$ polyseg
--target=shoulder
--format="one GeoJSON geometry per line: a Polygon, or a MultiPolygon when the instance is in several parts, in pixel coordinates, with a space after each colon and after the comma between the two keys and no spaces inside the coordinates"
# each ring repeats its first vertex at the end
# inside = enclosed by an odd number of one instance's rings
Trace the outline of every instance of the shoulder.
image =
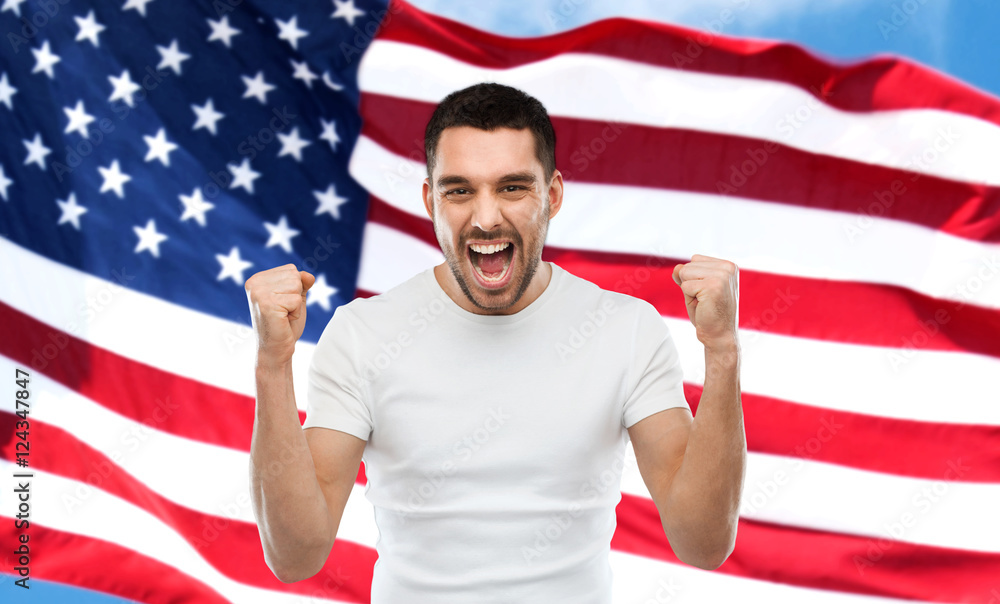
{"type": "Polygon", "coordinates": [[[563,293],[576,304],[592,310],[602,310],[606,313],[636,319],[643,317],[647,319],[660,317],[659,313],[654,305],[644,299],[616,291],[605,289],[590,281],[572,273],[558,266],[558,270],[562,271],[563,293]]]}
{"type": "Polygon", "coordinates": [[[369,297],[357,297],[336,309],[335,314],[339,312],[352,319],[366,321],[382,320],[395,316],[399,316],[400,312],[411,306],[418,306],[429,294],[425,285],[427,274],[431,269],[426,269],[395,285],[383,292],[369,297]]]}

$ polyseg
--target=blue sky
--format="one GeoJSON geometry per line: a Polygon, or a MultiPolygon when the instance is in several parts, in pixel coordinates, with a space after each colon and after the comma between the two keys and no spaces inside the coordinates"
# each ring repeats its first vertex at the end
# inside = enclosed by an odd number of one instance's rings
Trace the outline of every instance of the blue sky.
{"type": "Polygon", "coordinates": [[[545,0],[530,2],[512,2],[508,0],[478,0],[474,2],[457,2],[453,0],[410,0],[413,5],[477,27],[512,36],[541,35],[575,27],[594,20],[616,15],[664,21],[703,29],[725,9],[730,8],[737,17],[720,32],[727,35],[792,41],[834,61],[855,61],[878,54],[889,53],[908,57],[958,78],[996,96],[1000,96],[1000,45],[990,41],[1000,29],[1000,2],[992,0],[778,0],[545,0]]]}

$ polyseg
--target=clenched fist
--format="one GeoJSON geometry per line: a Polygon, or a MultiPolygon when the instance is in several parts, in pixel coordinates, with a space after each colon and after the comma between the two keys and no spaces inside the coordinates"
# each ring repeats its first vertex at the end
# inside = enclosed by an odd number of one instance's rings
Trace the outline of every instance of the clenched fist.
{"type": "Polygon", "coordinates": [[[690,320],[694,324],[698,338],[707,349],[724,349],[738,343],[737,333],[738,313],[738,267],[730,261],[703,255],[694,254],[691,262],[676,265],[673,272],[673,278],[684,293],[685,303],[690,320]]]}
{"type": "Polygon", "coordinates": [[[303,333],[306,317],[306,303],[307,291],[315,283],[315,277],[308,272],[299,271],[292,263],[255,273],[245,283],[250,309],[253,328],[257,338],[257,352],[258,364],[264,363],[278,365],[291,361],[296,342],[303,333]]]}

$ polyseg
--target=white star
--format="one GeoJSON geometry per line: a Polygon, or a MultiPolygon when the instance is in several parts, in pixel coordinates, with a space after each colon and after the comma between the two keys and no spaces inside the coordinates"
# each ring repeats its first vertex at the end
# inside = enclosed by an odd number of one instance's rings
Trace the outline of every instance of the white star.
{"type": "Polygon", "coordinates": [[[214,108],[213,100],[209,98],[203,107],[192,104],[191,107],[198,117],[192,129],[205,128],[213,135],[217,135],[217,128],[216,123],[225,116],[222,112],[217,112],[214,108]]]}
{"type": "Polygon", "coordinates": [[[330,301],[330,297],[336,294],[339,289],[329,286],[325,278],[325,274],[319,274],[316,279],[312,287],[308,290],[306,304],[307,307],[317,302],[324,310],[329,311],[331,307],[330,301]]]}
{"type": "Polygon", "coordinates": [[[319,202],[319,206],[314,215],[320,215],[324,213],[329,213],[336,219],[340,219],[339,211],[339,207],[348,201],[346,198],[341,197],[336,194],[335,186],[331,183],[326,191],[313,191],[315,197],[319,202]]]}
{"type": "Polygon", "coordinates": [[[323,131],[319,138],[328,142],[332,150],[336,151],[336,146],[341,140],[337,134],[335,119],[328,122],[321,118],[321,122],[323,127],[323,131]]]}
{"type": "Polygon", "coordinates": [[[302,80],[310,90],[312,87],[312,81],[319,77],[310,70],[308,64],[304,61],[300,63],[292,59],[290,61],[294,68],[293,78],[302,80]]]}
{"type": "Polygon", "coordinates": [[[148,162],[154,159],[159,159],[163,165],[169,167],[169,153],[177,149],[179,146],[167,140],[164,128],[160,128],[155,137],[147,136],[143,136],[144,140],[149,147],[149,151],[145,157],[145,161],[148,162]]]}
{"type": "Polygon", "coordinates": [[[242,272],[254,264],[244,260],[240,256],[238,248],[234,246],[228,255],[216,254],[217,261],[221,264],[222,268],[216,280],[221,281],[228,277],[232,279],[238,285],[244,285],[245,281],[242,272]]]}
{"type": "Polygon", "coordinates": [[[255,171],[250,167],[250,158],[245,158],[240,166],[227,165],[227,167],[234,177],[230,185],[230,189],[240,186],[244,188],[249,194],[254,194],[254,188],[253,181],[260,177],[260,173],[255,171]]]}
{"type": "Polygon", "coordinates": [[[0,11],[7,11],[9,10],[15,13],[16,16],[20,17],[20,5],[28,0],[5,0],[3,5],[0,9],[0,11]]]}
{"type": "Polygon", "coordinates": [[[129,175],[121,172],[118,160],[114,160],[108,168],[98,167],[99,172],[104,180],[99,191],[101,193],[112,191],[120,198],[124,197],[123,185],[132,179],[129,175]]]}
{"type": "Polygon", "coordinates": [[[74,41],[90,40],[95,47],[99,47],[99,42],[98,35],[107,28],[96,21],[96,18],[93,9],[88,14],[86,18],[74,17],[75,22],[80,29],[74,41]]]}
{"type": "Polygon", "coordinates": [[[311,142],[300,138],[297,126],[291,133],[286,135],[281,133],[276,133],[281,144],[281,148],[277,156],[280,157],[286,155],[292,155],[296,161],[302,162],[302,149],[312,144],[311,142]]]}
{"type": "Polygon", "coordinates": [[[54,77],[53,66],[62,60],[59,56],[52,53],[50,49],[49,41],[45,41],[42,45],[41,49],[31,49],[37,63],[31,73],[45,72],[50,79],[54,77]]]}
{"type": "Polygon", "coordinates": [[[151,218],[144,227],[133,226],[133,230],[140,239],[134,251],[137,254],[143,250],[147,250],[155,257],[159,258],[159,244],[168,239],[168,237],[156,231],[155,221],[151,218]]]}
{"type": "Polygon", "coordinates": [[[88,211],[85,207],[78,205],[74,192],[70,194],[67,200],[55,200],[61,209],[61,215],[56,225],[69,223],[79,231],[80,227],[79,217],[88,211]]]}
{"type": "Polygon", "coordinates": [[[260,103],[266,104],[266,94],[276,87],[264,81],[263,71],[259,71],[253,79],[246,76],[240,76],[247,87],[247,89],[242,98],[248,98],[253,97],[257,98],[260,103]]]}
{"type": "Polygon", "coordinates": [[[122,71],[122,75],[117,78],[113,76],[108,77],[114,88],[113,92],[108,101],[110,102],[121,99],[130,107],[134,106],[133,94],[141,89],[141,86],[133,82],[127,69],[122,71]]]}
{"type": "Polygon", "coordinates": [[[122,9],[122,11],[132,9],[137,10],[141,16],[146,17],[146,5],[154,0],[127,0],[122,9]]]}
{"type": "Polygon", "coordinates": [[[335,83],[331,78],[329,72],[324,72],[322,78],[323,83],[332,90],[336,91],[340,91],[344,89],[343,85],[335,83]]]}
{"type": "Polygon", "coordinates": [[[87,125],[96,120],[93,116],[85,112],[84,104],[82,100],[78,100],[76,106],[72,109],[64,106],[64,111],[69,119],[69,123],[64,133],[68,134],[78,130],[83,138],[89,138],[89,133],[87,129],[87,125]]]}
{"type": "Polygon", "coordinates": [[[156,48],[161,56],[161,60],[156,69],[162,69],[169,66],[178,76],[182,74],[181,63],[192,56],[181,51],[178,46],[178,42],[175,38],[169,47],[165,47],[157,45],[156,48]]]}
{"type": "Polygon", "coordinates": [[[14,181],[10,179],[5,175],[4,168],[2,164],[0,164],[0,196],[2,196],[5,202],[8,201],[8,196],[7,189],[14,181]]]}
{"type": "Polygon", "coordinates": [[[190,196],[180,195],[179,197],[184,207],[184,211],[180,219],[182,222],[192,218],[202,227],[206,226],[206,212],[216,207],[204,199],[200,188],[196,188],[190,196]]]}
{"type": "Polygon", "coordinates": [[[10,85],[8,81],[8,77],[5,71],[0,77],[0,101],[6,105],[8,109],[12,110],[12,96],[17,92],[17,88],[10,85]]]}
{"type": "Polygon", "coordinates": [[[291,239],[300,234],[300,231],[290,228],[287,222],[287,217],[282,215],[277,223],[270,223],[264,222],[264,227],[269,231],[269,238],[266,244],[268,248],[276,245],[280,245],[284,251],[292,253],[291,239]]]}
{"type": "Polygon", "coordinates": [[[364,15],[364,12],[356,8],[354,4],[354,0],[333,0],[335,7],[335,11],[331,16],[331,18],[344,18],[349,25],[354,25],[354,19],[364,15]]]}
{"type": "Polygon", "coordinates": [[[206,41],[221,40],[227,48],[231,48],[231,38],[240,33],[242,31],[234,28],[229,25],[228,15],[222,17],[219,21],[214,21],[206,19],[212,30],[212,32],[206,41]]]}
{"type": "Polygon", "coordinates": [[[22,141],[28,151],[28,155],[24,163],[25,166],[31,163],[36,163],[42,170],[46,169],[45,157],[51,153],[51,149],[45,146],[42,141],[40,133],[37,133],[32,141],[25,139],[22,141]]]}
{"type": "Polygon", "coordinates": [[[279,33],[278,38],[288,41],[292,48],[297,50],[297,40],[308,35],[308,31],[299,29],[297,25],[297,16],[293,16],[289,21],[283,22],[279,19],[274,19],[279,29],[279,33]]]}

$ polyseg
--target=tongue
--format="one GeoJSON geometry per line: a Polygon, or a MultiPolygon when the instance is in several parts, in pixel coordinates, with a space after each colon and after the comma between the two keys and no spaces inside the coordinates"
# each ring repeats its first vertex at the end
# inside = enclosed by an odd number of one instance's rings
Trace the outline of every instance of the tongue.
{"type": "Polygon", "coordinates": [[[479,254],[479,266],[482,272],[488,276],[494,277],[502,273],[504,266],[504,252],[497,252],[492,254],[479,254]]]}

